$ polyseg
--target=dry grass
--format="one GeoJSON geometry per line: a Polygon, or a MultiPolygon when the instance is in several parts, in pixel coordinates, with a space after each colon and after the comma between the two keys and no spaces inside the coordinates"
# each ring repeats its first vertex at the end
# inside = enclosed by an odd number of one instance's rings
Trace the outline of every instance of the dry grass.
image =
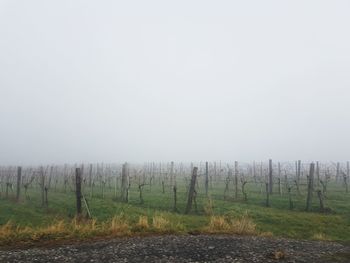
{"type": "MultiPolygon", "coordinates": [[[[54,238],[56,239],[63,236],[70,234],[69,230],[70,230],[66,225],[64,221],[59,221],[55,222],[51,225],[37,229],[27,228],[27,232],[30,236],[32,240],[39,240],[43,239],[54,238]]],[[[21,231],[17,231],[18,236],[19,235],[20,236],[24,233],[21,231]]]]}
{"type": "Polygon", "coordinates": [[[211,216],[210,221],[208,227],[209,232],[223,231],[227,231],[230,229],[230,225],[229,224],[225,218],[224,216],[211,216]]]}
{"type": "Polygon", "coordinates": [[[12,223],[13,222],[9,221],[7,223],[1,226],[0,227],[0,238],[4,240],[12,239],[13,236],[17,229],[15,227],[12,223]]]}
{"type": "Polygon", "coordinates": [[[47,239],[58,239],[64,236],[71,235],[71,228],[68,228],[64,221],[57,221],[52,224],[48,226],[39,228],[25,227],[16,226],[9,221],[4,225],[0,227],[0,244],[3,243],[19,240],[31,240],[33,241],[47,239]]]}
{"type": "Polygon", "coordinates": [[[312,237],[313,240],[323,241],[327,241],[331,240],[331,239],[327,237],[324,233],[315,233],[312,237]]]}
{"type": "Polygon", "coordinates": [[[214,212],[213,211],[214,206],[213,201],[210,196],[209,198],[208,196],[208,198],[203,208],[204,209],[204,213],[207,215],[213,215],[214,212]]]}
{"type": "MultiPolygon", "coordinates": [[[[96,236],[127,236],[133,233],[142,233],[146,232],[155,233],[182,233],[186,230],[183,224],[174,218],[170,221],[167,215],[163,214],[154,215],[152,219],[152,224],[149,224],[148,216],[140,216],[137,222],[133,223],[122,214],[115,216],[109,220],[102,222],[98,222],[95,220],[86,220],[79,218],[75,218],[71,221],[57,220],[48,226],[38,227],[21,227],[15,225],[10,221],[0,227],[0,245],[7,245],[24,242],[27,243],[46,240],[75,239],[79,239],[96,236]]],[[[257,234],[254,222],[250,218],[246,213],[242,216],[237,218],[233,218],[221,216],[211,216],[209,225],[202,231],[206,233],[231,233],[243,235],[253,235],[257,234]]],[[[326,238],[318,234],[317,239],[326,238]]]]}
{"type": "Polygon", "coordinates": [[[0,245],[8,244],[24,241],[22,242],[27,242],[45,240],[53,240],[75,238],[84,238],[93,236],[104,235],[121,236],[130,234],[130,226],[127,220],[122,217],[124,216],[114,216],[111,220],[98,224],[96,220],[83,220],[75,218],[71,222],[62,220],[56,221],[47,226],[37,228],[16,226],[9,221],[4,225],[0,226],[0,245]]]}
{"type": "Polygon", "coordinates": [[[137,228],[143,230],[149,229],[149,225],[147,216],[140,216],[137,224],[136,225],[137,228]]]}
{"type": "Polygon", "coordinates": [[[170,222],[162,215],[155,215],[152,220],[152,224],[153,228],[160,231],[164,231],[167,230],[170,224],[170,222]]]}
{"type": "Polygon", "coordinates": [[[1,226],[0,227],[0,235],[1,237],[8,236],[12,233],[13,225],[11,221],[8,221],[7,223],[1,226]]]}
{"type": "Polygon", "coordinates": [[[223,216],[212,216],[208,225],[204,230],[205,232],[214,233],[231,233],[241,235],[256,235],[259,233],[256,229],[256,225],[253,221],[248,215],[246,212],[244,215],[238,218],[227,218],[223,216]]]}
{"type": "Polygon", "coordinates": [[[110,223],[109,232],[114,235],[122,235],[129,234],[130,232],[130,226],[129,222],[125,219],[123,215],[118,215],[120,216],[115,216],[111,219],[110,223]]]}
{"type": "Polygon", "coordinates": [[[253,221],[248,215],[246,212],[243,216],[237,219],[231,219],[231,229],[235,234],[244,235],[252,235],[257,234],[256,225],[253,221]]]}
{"type": "Polygon", "coordinates": [[[269,238],[274,236],[272,232],[261,232],[259,235],[259,236],[264,237],[265,237],[269,238]]]}

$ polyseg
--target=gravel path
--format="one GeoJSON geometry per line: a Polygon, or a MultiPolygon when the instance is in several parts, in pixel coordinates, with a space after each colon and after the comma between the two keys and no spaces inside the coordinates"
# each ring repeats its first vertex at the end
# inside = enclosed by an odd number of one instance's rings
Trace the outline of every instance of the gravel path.
{"type": "Polygon", "coordinates": [[[163,236],[121,238],[117,239],[60,246],[52,248],[34,248],[22,250],[0,250],[0,262],[77,262],[81,263],[86,262],[350,262],[350,247],[336,243],[326,242],[301,241],[282,239],[274,239],[259,237],[227,236],[220,235],[174,236],[163,236]]]}

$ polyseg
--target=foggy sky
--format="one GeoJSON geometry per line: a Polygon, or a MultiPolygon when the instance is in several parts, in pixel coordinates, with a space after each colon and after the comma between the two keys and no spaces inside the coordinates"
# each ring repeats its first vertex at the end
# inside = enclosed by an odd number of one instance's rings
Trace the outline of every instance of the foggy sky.
{"type": "Polygon", "coordinates": [[[0,164],[28,164],[90,162],[196,161],[203,160],[243,161],[272,159],[285,160],[349,160],[350,132],[350,1],[340,1],[157,1],[28,1],[0,0],[0,164]]]}

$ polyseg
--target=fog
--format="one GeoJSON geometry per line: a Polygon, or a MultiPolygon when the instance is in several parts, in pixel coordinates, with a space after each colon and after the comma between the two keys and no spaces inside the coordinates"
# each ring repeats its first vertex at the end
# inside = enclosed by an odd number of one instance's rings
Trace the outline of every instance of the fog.
{"type": "Polygon", "coordinates": [[[202,160],[243,161],[275,159],[282,160],[349,160],[350,132],[349,114],[350,110],[350,1],[97,1],[24,1],[0,0],[0,164],[30,164],[91,162],[197,161],[202,160]]]}

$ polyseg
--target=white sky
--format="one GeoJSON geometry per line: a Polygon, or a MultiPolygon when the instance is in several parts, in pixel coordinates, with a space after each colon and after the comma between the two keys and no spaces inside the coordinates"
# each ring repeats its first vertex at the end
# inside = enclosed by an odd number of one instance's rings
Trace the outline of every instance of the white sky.
{"type": "Polygon", "coordinates": [[[61,1],[30,1],[0,0],[0,164],[29,164],[74,162],[169,161],[215,160],[232,161],[267,160],[345,160],[349,159],[350,129],[350,1],[174,1],[61,1]]]}

